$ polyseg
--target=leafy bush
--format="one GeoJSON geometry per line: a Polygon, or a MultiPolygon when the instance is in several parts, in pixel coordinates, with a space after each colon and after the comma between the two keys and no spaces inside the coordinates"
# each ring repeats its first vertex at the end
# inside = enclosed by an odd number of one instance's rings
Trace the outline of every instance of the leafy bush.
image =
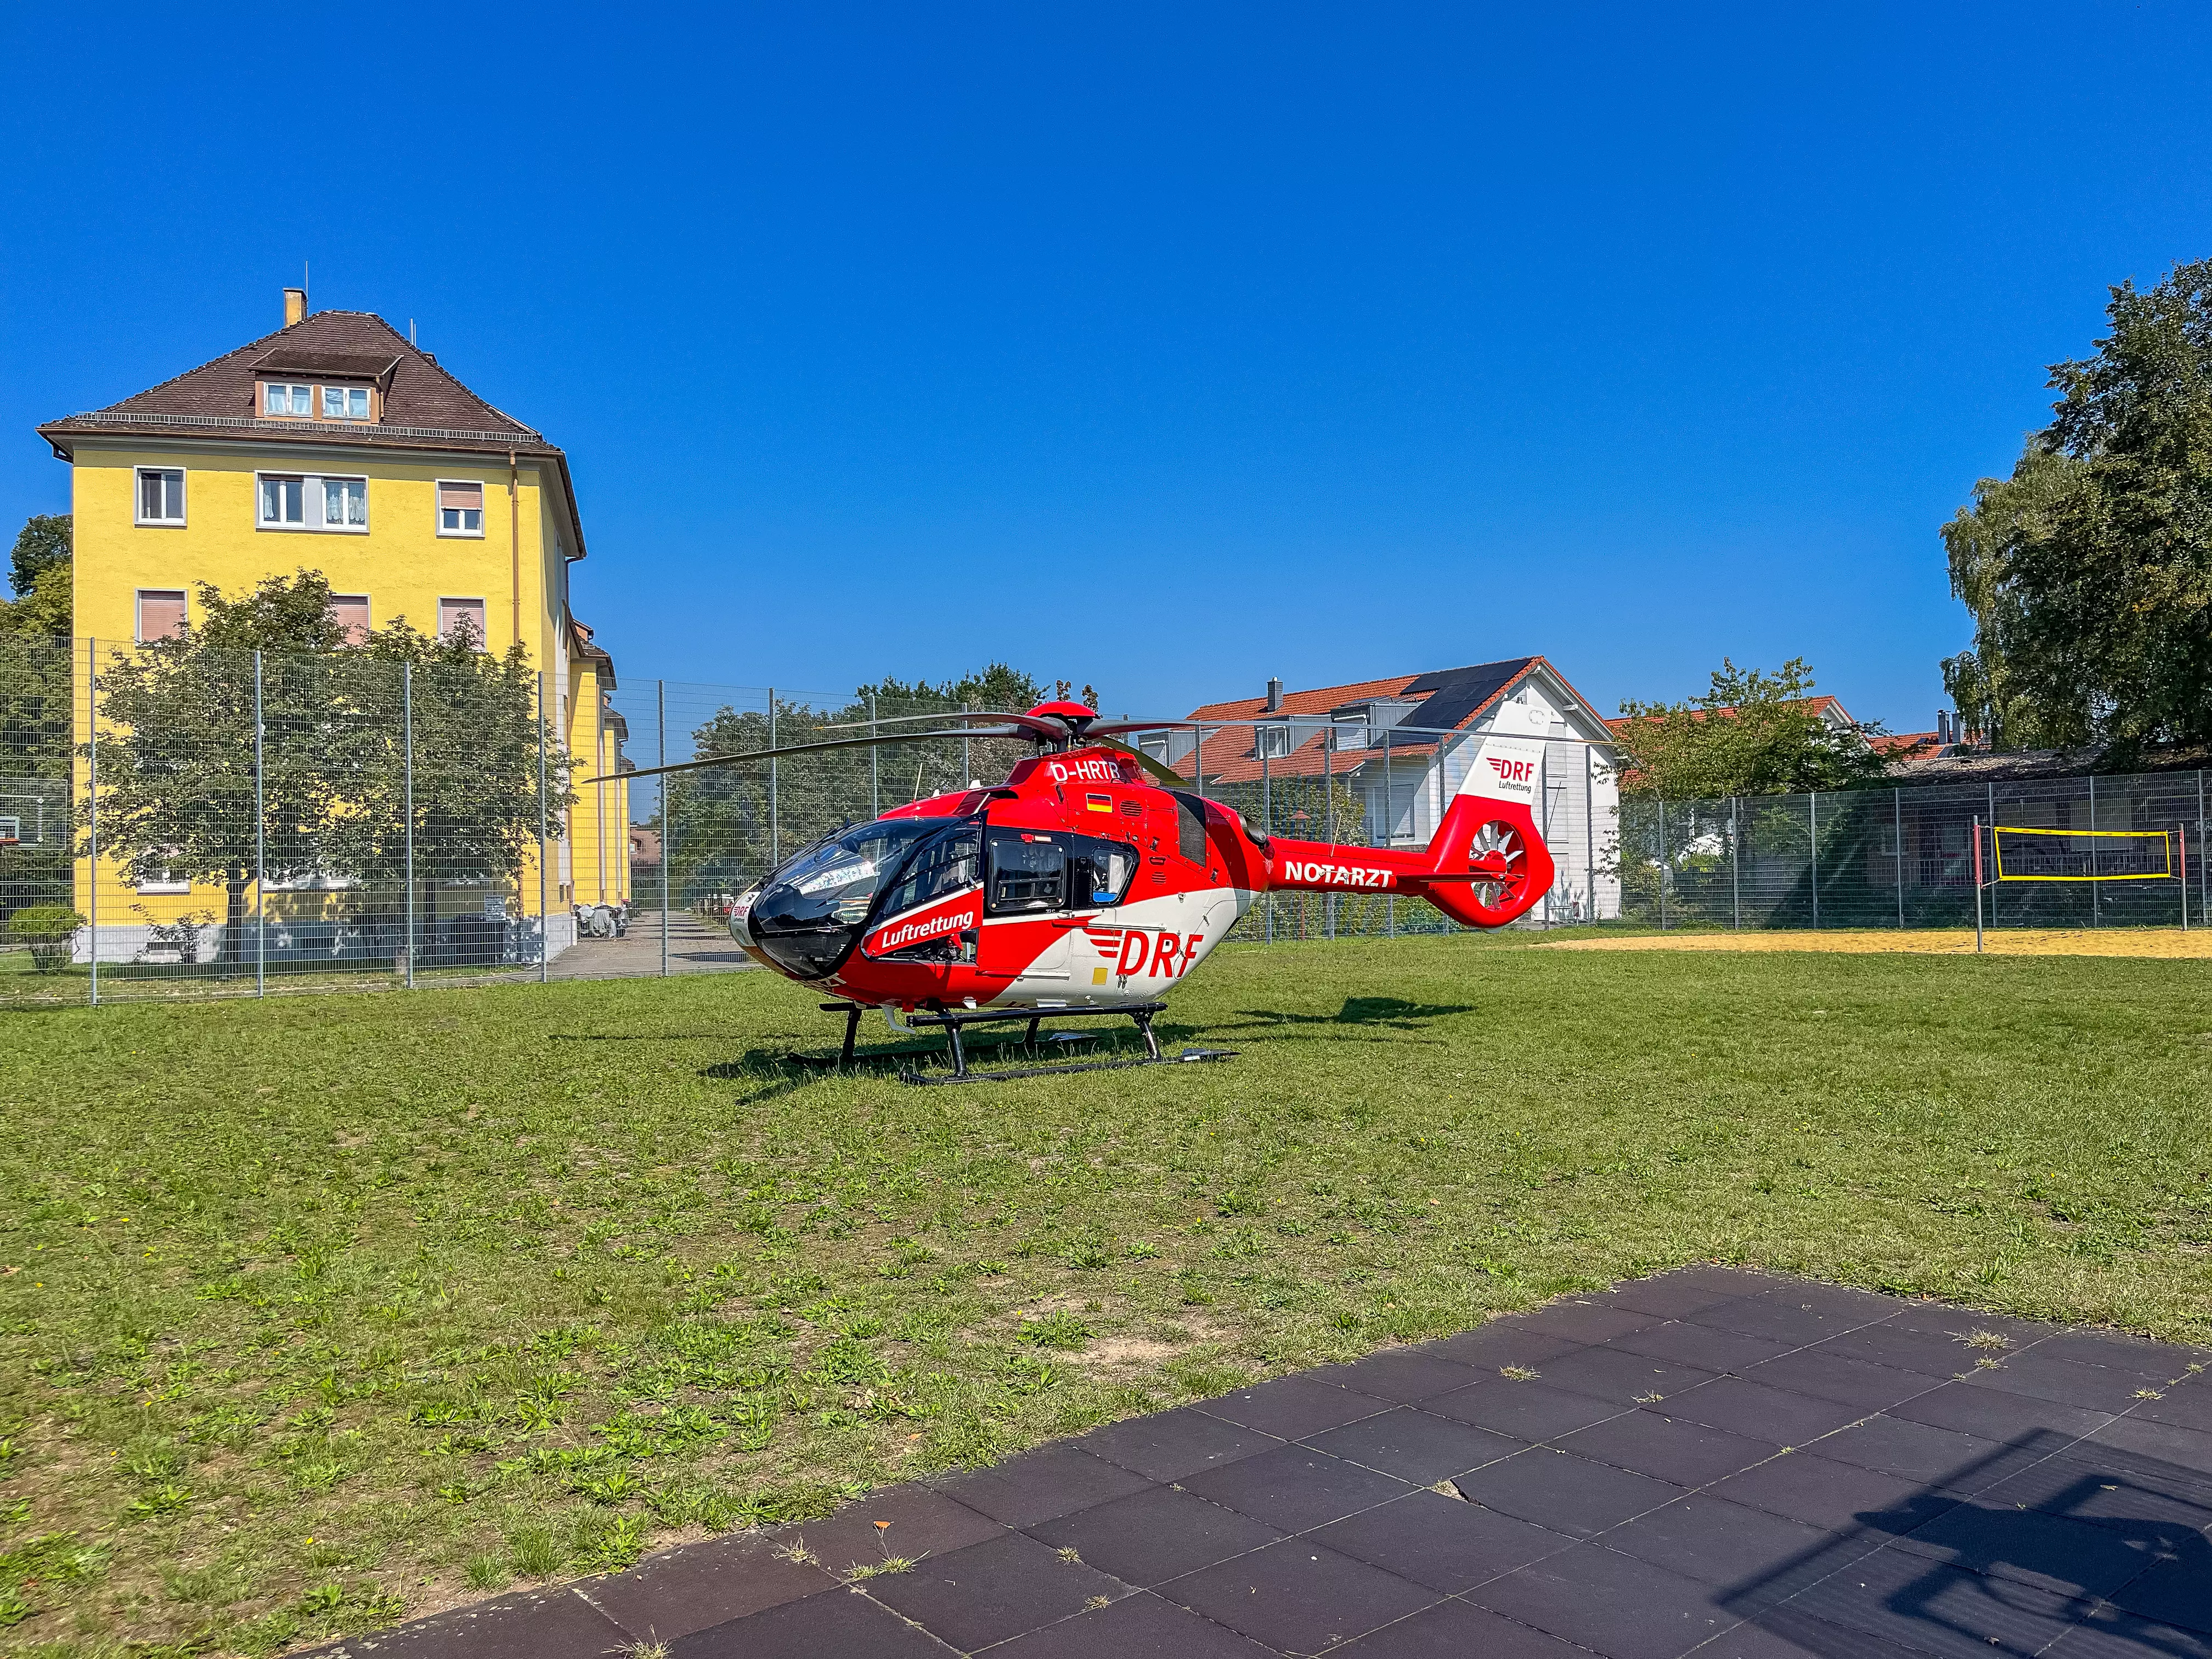
{"type": "Polygon", "coordinates": [[[8,922],[9,936],[27,946],[35,970],[50,973],[68,963],[75,930],[86,925],[86,917],[64,905],[36,905],[15,911],[8,922]]]}

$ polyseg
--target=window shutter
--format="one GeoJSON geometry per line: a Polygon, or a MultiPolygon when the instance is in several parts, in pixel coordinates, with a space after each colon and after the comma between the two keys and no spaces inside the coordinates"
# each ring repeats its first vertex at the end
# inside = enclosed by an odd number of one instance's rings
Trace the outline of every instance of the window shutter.
{"type": "Polygon", "coordinates": [[[331,606],[331,615],[343,629],[347,644],[356,646],[363,644],[371,627],[370,603],[368,596],[333,595],[331,606]]]}
{"type": "Polygon", "coordinates": [[[480,510],[483,504],[483,487],[481,483],[443,482],[438,485],[439,507],[448,509],[480,510]]]}
{"type": "Polygon", "coordinates": [[[172,638],[182,631],[185,620],[185,594],[180,591],[141,591],[137,596],[137,639],[142,643],[172,638]]]}
{"type": "Polygon", "coordinates": [[[482,649],[487,643],[483,600],[448,599],[440,600],[440,635],[449,641],[457,638],[460,629],[465,627],[473,643],[482,649]]]}

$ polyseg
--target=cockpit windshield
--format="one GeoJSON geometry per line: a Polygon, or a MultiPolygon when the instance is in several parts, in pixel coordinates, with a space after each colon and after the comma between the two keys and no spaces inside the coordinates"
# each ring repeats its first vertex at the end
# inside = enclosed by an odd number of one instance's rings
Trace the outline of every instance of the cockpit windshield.
{"type": "Polygon", "coordinates": [[[842,832],[796,855],[767,880],[750,911],[748,926],[757,945],[788,971],[804,977],[820,977],[834,971],[856,941],[884,884],[895,880],[916,846],[959,821],[941,817],[879,820],[842,832]]]}

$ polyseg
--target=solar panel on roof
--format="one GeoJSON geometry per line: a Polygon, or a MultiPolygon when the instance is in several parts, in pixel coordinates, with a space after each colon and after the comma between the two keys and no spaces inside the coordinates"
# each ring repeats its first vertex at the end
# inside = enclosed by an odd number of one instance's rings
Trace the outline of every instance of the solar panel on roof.
{"type": "Polygon", "coordinates": [[[1425,674],[1407,689],[1406,696],[1421,695],[1425,700],[1406,715],[1402,724],[1417,728],[1455,729],[1527,670],[1534,659],[1523,658],[1425,674]]]}

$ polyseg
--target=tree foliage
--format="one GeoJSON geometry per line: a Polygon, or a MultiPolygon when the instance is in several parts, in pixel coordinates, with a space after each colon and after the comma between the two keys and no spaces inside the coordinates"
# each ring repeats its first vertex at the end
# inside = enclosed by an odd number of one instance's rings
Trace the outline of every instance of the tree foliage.
{"type": "MultiPolygon", "coordinates": [[[[100,672],[100,830],[101,854],[123,860],[138,878],[159,873],[222,884],[228,901],[223,960],[237,960],[244,932],[246,890],[261,860],[271,878],[339,877],[387,895],[405,878],[410,825],[416,878],[512,884],[538,833],[541,808],[536,677],[519,647],[495,659],[466,639],[431,639],[400,618],[354,646],[331,613],[330,587],[320,573],[301,570],[294,578],[270,577],[234,599],[202,584],[197,622],[172,638],[109,656],[100,672]],[[255,652],[260,652],[261,757],[256,780],[255,652]]],[[[557,834],[569,795],[568,759],[550,750],[544,811],[548,833],[557,834]]]]}
{"type": "Polygon", "coordinates": [[[1869,741],[1885,734],[1878,723],[1831,724],[1814,705],[1815,681],[1804,659],[1791,659],[1773,672],[1742,669],[1726,659],[1701,696],[1674,703],[1623,702],[1620,710],[1626,723],[1615,728],[1623,765],[1623,793],[1680,799],[1849,788],[1883,777],[1888,763],[1869,741]]]}
{"type": "Polygon", "coordinates": [[[2003,748],[2100,745],[2124,757],[2152,743],[2212,740],[2212,260],[2179,265],[2148,292],[2125,282],[2110,290],[2109,330],[2090,357],[2051,365],[2050,384],[2059,394],[2050,425],[2032,435],[2008,478],[1985,478],[1943,531],[1953,586],[1975,618],[1975,646],[1944,664],[1946,685],[1965,720],[2003,748]]]}

